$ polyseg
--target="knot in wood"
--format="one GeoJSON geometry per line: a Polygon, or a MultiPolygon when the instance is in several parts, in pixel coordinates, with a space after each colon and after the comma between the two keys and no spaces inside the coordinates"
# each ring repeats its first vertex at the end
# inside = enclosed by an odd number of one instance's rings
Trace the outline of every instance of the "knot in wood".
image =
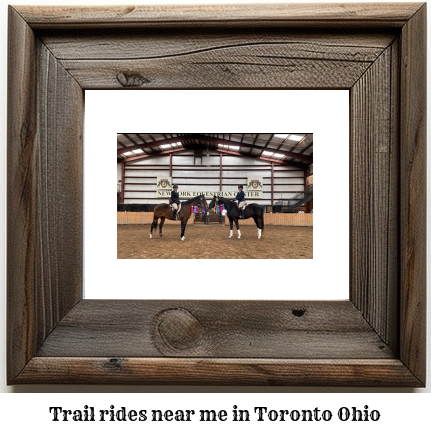
{"type": "Polygon", "coordinates": [[[150,82],[150,80],[144,77],[144,76],[137,72],[131,71],[124,71],[126,72],[122,72],[118,73],[116,77],[118,82],[124,87],[138,87],[142,86],[142,85],[150,82]]]}
{"type": "Polygon", "coordinates": [[[161,312],[156,319],[156,329],[161,339],[167,346],[176,350],[183,350],[192,348],[199,344],[203,331],[201,323],[188,310],[180,308],[175,309],[168,309],[161,312]]]}
{"type": "Polygon", "coordinates": [[[109,360],[109,366],[115,369],[117,369],[121,368],[122,364],[122,360],[121,359],[113,358],[109,360]]]}
{"type": "Polygon", "coordinates": [[[293,315],[297,317],[301,317],[305,314],[306,310],[304,309],[293,309],[292,312],[293,315]]]}

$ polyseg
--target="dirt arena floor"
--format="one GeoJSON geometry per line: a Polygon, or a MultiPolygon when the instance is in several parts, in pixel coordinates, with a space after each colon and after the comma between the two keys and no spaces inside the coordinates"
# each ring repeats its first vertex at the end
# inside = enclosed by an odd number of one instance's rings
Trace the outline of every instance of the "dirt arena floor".
{"type": "Polygon", "coordinates": [[[180,238],[180,224],[176,225],[164,225],[163,230],[163,238],[159,238],[158,231],[153,233],[153,239],[149,238],[150,225],[117,225],[117,259],[313,259],[313,227],[266,226],[261,239],[257,239],[257,228],[253,226],[242,226],[241,231],[241,239],[237,238],[235,226],[233,239],[228,239],[229,233],[229,226],[212,225],[187,225],[184,242],[180,238]]]}

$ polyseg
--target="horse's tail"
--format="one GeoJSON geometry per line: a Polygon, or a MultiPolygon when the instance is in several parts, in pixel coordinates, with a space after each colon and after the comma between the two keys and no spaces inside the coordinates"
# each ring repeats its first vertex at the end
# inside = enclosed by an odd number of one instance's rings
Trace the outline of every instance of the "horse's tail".
{"type": "Polygon", "coordinates": [[[156,216],[156,210],[154,210],[153,217],[152,227],[155,228],[157,227],[159,218],[160,216],[157,214],[156,216]]]}

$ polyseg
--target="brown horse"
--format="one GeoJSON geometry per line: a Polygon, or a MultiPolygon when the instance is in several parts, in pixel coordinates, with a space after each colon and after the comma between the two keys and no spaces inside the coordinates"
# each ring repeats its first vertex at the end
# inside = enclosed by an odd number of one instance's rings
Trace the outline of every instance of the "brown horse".
{"type": "MultiPolygon", "coordinates": [[[[185,240],[184,235],[187,223],[191,215],[191,206],[195,205],[201,207],[202,211],[206,212],[208,208],[204,195],[200,195],[185,201],[181,202],[181,206],[180,210],[177,214],[177,218],[181,221],[181,241],[185,240]]],[[[159,232],[159,236],[163,238],[162,229],[165,219],[173,220],[173,209],[167,204],[160,204],[155,207],[154,211],[153,222],[151,226],[150,235],[151,239],[153,230],[157,227],[158,220],[160,217],[159,232]]]]}

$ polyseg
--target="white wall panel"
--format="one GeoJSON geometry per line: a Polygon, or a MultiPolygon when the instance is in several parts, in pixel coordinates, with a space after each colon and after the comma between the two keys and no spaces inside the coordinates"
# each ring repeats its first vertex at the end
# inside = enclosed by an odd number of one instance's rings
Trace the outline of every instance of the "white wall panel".
{"type": "MultiPolygon", "coordinates": [[[[188,179],[182,178],[178,179],[175,179],[175,183],[176,183],[181,186],[182,185],[186,185],[189,190],[193,184],[199,188],[209,188],[209,186],[206,186],[207,184],[210,185],[215,185],[219,186],[219,179],[208,179],[206,178],[201,180],[197,179],[188,179]],[[203,185],[202,187],[202,183],[206,183],[204,187],[203,185]]],[[[183,190],[184,188],[186,186],[183,186],[183,190]]]]}
{"type": "Polygon", "coordinates": [[[190,156],[174,156],[172,157],[172,161],[173,167],[181,167],[187,165],[193,165],[194,163],[194,156],[192,155],[190,156]]]}
{"type": "Polygon", "coordinates": [[[117,182],[122,179],[122,163],[117,163],[117,182]]]}
{"type": "Polygon", "coordinates": [[[274,188],[274,192],[286,192],[284,193],[291,192],[297,193],[303,191],[304,191],[304,187],[300,185],[296,186],[289,186],[288,190],[286,187],[280,186],[276,186],[275,184],[274,188]]]}
{"type": "Polygon", "coordinates": [[[134,170],[128,169],[126,167],[125,173],[125,177],[143,177],[141,178],[148,177],[153,177],[155,178],[159,176],[169,176],[169,170],[145,170],[137,169],[139,170],[133,169],[134,170]]]}
{"type": "Polygon", "coordinates": [[[125,192],[125,200],[129,200],[128,202],[126,201],[125,203],[138,203],[138,198],[139,200],[143,199],[144,201],[139,203],[147,203],[148,198],[151,202],[156,202],[158,201],[154,201],[154,192],[141,192],[137,193],[132,191],[130,192],[125,192]]]}
{"type": "Polygon", "coordinates": [[[274,168],[275,171],[303,171],[299,168],[291,165],[275,165],[274,168]]]}
{"type": "Polygon", "coordinates": [[[148,190],[156,192],[157,191],[157,187],[155,183],[153,184],[140,185],[130,184],[126,183],[126,190],[129,191],[140,191],[144,190],[148,191],[148,190]]]}
{"type": "Polygon", "coordinates": [[[146,178],[127,178],[126,176],[126,184],[134,183],[138,183],[143,185],[154,184],[155,184],[156,180],[156,177],[146,178]]]}
{"type": "Polygon", "coordinates": [[[177,167],[173,169],[173,173],[188,175],[199,176],[208,176],[217,175],[219,174],[219,170],[214,168],[210,169],[206,169],[199,166],[194,166],[196,167],[187,167],[179,168],[177,167]]]}
{"type": "Polygon", "coordinates": [[[153,157],[155,158],[150,157],[137,160],[128,163],[129,166],[150,165],[156,165],[154,166],[161,165],[169,165],[170,160],[169,156],[161,156],[157,157],[153,157]]]}
{"type": "Polygon", "coordinates": [[[267,172],[261,171],[250,171],[243,170],[239,171],[223,171],[223,176],[233,177],[238,178],[242,178],[246,179],[253,176],[259,177],[263,177],[267,175],[267,172]]]}
{"type": "Polygon", "coordinates": [[[274,178],[286,178],[299,177],[303,178],[304,177],[304,173],[300,171],[274,171],[274,178]]]}
{"type": "Polygon", "coordinates": [[[219,185],[217,184],[207,186],[203,186],[197,183],[195,184],[189,184],[179,189],[180,193],[182,191],[208,191],[218,191],[219,189],[219,185]]]}
{"type": "MultiPolygon", "coordinates": [[[[195,157],[193,150],[172,155],[172,181],[180,185],[180,191],[220,190],[220,155],[212,153],[208,158],[204,153],[202,157],[195,157]]],[[[156,197],[157,187],[156,188],[157,177],[169,176],[169,170],[170,156],[162,156],[134,161],[126,165],[125,203],[155,204],[169,200],[156,197]],[[148,190],[151,192],[138,192],[141,190],[148,190]]],[[[247,178],[252,177],[263,178],[263,199],[256,199],[249,202],[257,202],[262,205],[271,205],[271,163],[266,161],[230,156],[223,154],[222,159],[222,191],[237,191],[237,185],[242,184],[246,187],[247,178]]],[[[304,171],[296,167],[290,166],[281,166],[274,164],[274,189],[273,194],[274,202],[291,198],[304,189],[304,171]]],[[[117,177],[121,180],[121,164],[117,164],[117,177]]]]}
{"type": "MultiPolygon", "coordinates": [[[[138,198],[128,198],[126,194],[125,200],[124,204],[148,204],[149,202],[149,200],[148,199],[138,198]]],[[[151,203],[156,204],[157,202],[153,200],[151,200],[151,203]]]]}
{"type": "MultiPolygon", "coordinates": [[[[286,183],[293,185],[291,184],[300,185],[304,186],[304,178],[287,178],[289,177],[284,178],[280,178],[274,177],[274,185],[286,183]]],[[[290,186],[285,186],[288,187],[290,186]]]]}
{"type": "Polygon", "coordinates": [[[230,156],[223,154],[222,161],[223,166],[228,165],[230,166],[235,165],[244,165],[263,166],[267,166],[269,162],[267,162],[260,160],[249,158],[245,158],[230,156]]]}
{"type": "Polygon", "coordinates": [[[218,156],[211,156],[207,157],[204,153],[202,156],[202,162],[201,166],[211,165],[216,167],[220,165],[220,157],[218,156]]]}

